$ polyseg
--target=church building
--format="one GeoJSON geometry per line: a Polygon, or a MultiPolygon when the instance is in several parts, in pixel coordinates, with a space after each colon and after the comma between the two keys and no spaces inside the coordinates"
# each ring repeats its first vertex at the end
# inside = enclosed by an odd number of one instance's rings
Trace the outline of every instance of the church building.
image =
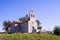
{"type": "Polygon", "coordinates": [[[19,31],[23,33],[36,33],[38,30],[37,22],[36,21],[35,14],[33,9],[31,9],[29,14],[29,18],[27,20],[23,20],[22,22],[22,20],[18,21],[14,21],[13,20],[12,25],[10,29],[10,32],[13,33],[19,31]]]}

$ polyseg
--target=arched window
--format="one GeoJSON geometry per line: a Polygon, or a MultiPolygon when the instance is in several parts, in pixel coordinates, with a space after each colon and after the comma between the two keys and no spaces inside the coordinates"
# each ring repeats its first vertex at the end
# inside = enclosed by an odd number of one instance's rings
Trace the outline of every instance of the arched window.
{"type": "Polygon", "coordinates": [[[33,14],[31,14],[31,17],[35,17],[35,15],[33,14]]]}

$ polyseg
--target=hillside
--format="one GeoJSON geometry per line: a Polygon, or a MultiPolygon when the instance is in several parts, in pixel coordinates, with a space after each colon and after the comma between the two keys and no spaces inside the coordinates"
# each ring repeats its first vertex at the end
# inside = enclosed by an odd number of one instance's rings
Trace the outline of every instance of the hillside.
{"type": "Polygon", "coordinates": [[[13,34],[0,34],[0,40],[60,40],[60,36],[53,35],[45,34],[26,34],[17,33],[13,34]]]}

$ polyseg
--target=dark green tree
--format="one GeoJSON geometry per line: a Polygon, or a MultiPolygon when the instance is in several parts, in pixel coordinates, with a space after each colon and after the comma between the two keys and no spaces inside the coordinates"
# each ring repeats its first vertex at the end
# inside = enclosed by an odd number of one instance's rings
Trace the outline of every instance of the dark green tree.
{"type": "Polygon", "coordinates": [[[36,21],[39,27],[40,23],[41,24],[39,20],[36,20],[36,21]]]}
{"type": "Polygon", "coordinates": [[[29,16],[27,15],[18,19],[21,21],[25,21],[29,20],[29,16]]]}
{"type": "Polygon", "coordinates": [[[43,27],[39,26],[38,29],[41,30],[42,28],[43,27]]]}
{"type": "Polygon", "coordinates": [[[55,26],[54,31],[53,30],[54,34],[59,35],[60,35],[60,26],[55,26]]]}
{"type": "Polygon", "coordinates": [[[10,28],[12,24],[11,21],[4,21],[3,24],[4,27],[2,28],[7,32],[9,32],[9,28],[10,28]]]}
{"type": "Polygon", "coordinates": [[[40,26],[41,24],[39,20],[36,20],[36,21],[38,25],[37,25],[39,30],[43,29],[42,28],[42,26],[40,26]]]}

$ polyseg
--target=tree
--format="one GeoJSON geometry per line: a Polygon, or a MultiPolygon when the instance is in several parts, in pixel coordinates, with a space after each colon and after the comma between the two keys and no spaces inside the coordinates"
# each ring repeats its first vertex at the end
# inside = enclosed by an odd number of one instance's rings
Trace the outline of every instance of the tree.
{"type": "Polygon", "coordinates": [[[9,32],[9,28],[10,28],[12,24],[11,21],[4,21],[3,24],[4,27],[2,28],[7,32],[9,32]]]}
{"type": "Polygon", "coordinates": [[[21,21],[25,21],[29,20],[29,19],[28,15],[25,16],[18,19],[21,21]]]}
{"type": "Polygon", "coordinates": [[[36,21],[38,25],[36,26],[39,26],[41,24],[39,20],[36,20],[36,21]]]}
{"type": "Polygon", "coordinates": [[[36,21],[38,25],[37,24],[39,31],[40,29],[39,33],[41,31],[42,27],[39,25],[41,24],[39,20],[36,20],[36,21]]]}
{"type": "Polygon", "coordinates": [[[43,28],[41,26],[37,28],[40,30],[43,28]]]}
{"type": "Polygon", "coordinates": [[[55,26],[54,30],[54,34],[59,35],[60,35],[60,26],[55,26]]]}

